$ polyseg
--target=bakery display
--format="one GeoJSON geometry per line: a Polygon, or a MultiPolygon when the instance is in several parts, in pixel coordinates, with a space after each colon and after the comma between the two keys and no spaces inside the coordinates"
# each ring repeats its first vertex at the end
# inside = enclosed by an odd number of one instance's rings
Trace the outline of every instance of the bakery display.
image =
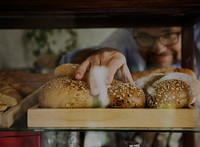
{"type": "MultiPolygon", "coordinates": [[[[92,129],[103,128],[103,129],[110,128],[148,128],[150,129],[159,127],[160,128],[193,128],[197,126],[196,117],[196,109],[187,109],[192,107],[198,95],[197,91],[199,91],[199,81],[191,75],[179,72],[163,73],[154,73],[135,80],[135,84],[123,83],[122,81],[114,80],[108,89],[109,104],[105,107],[102,107],[98,100],[98,96],[91,96],[88,81],[84,80],[75,80],[74,75],[70,73],[67,69],[61,71],[62,74],[65,70],[69,73],[62,75],[56,76],[42,87],[35,96],[39,99],[39,105],[36,105],[28,110],[28,121],[27,123],[28,127],[63,128],[63,127],[70,128],[88,128],[92,129]],[[80,85],[85,85],[80,90],[80,85]],[[165,91],[160,95],[160,91],[165,91]],[[176,98],[174,100],[173,93],[176,98]],[[166,90],[166,83],[168,88],[166,90]],[[165,97],[166,93],[169,95],[165,97]],[[164,97],[167,101],[163,100],[164,97]],[[172,108],[170,109],[164,109],[166,108],[172,108]]],[[[63,64],[62,68],[69,66],[63,64]]]]}
{"type": "MultiPolygon", "coordinates": [[[[105,108],[192,108],[196,100],[199,96],[200,87],[200,83],[195,74],[192,70],[183,68],[178,69],[172,68],[166,68],[140,72],[142,76],[140,78],[136,72],[131,75],[136,78],[135,73],[137,76],[137,80],[135,80],[135,84],[123,83],[122,81],[114,80],[111,85],[108,89],[108,95],[109,103],[105,108]]],[[[39,103],[40,107],[49,108],[86,108],[101,107],[100,101],[96,97],[91,95],[88,80],[89,72],[87,72],[87,76],[83,80],[76,80],[74,77],[76,71],[78,67],[78,64],[63,64],[55,68],[54,72],[55,78],[47,83],[46,83],[41,92],[39,98],[39,103]]]]}
{"type": "Polygon", "coordinates": [[[22,99],[33,92],[33,89],[31,88],[27,85],[21,83],[9,76],[1,75],[0,78],[0,112],[7,110],[7,109],[17,105],[22,101],[22,99]]]}

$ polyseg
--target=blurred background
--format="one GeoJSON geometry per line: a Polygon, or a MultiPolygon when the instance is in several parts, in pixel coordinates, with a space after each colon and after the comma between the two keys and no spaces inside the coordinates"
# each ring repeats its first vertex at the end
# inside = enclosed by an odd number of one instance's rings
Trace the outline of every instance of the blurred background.
{"type": "Polygon", "coordinates": [[[38,30],[40,29],[28,30],[25,29],[21,30],[0,30],[0,69],[27,69],[33,72],[48,72],[41,69],[50,69],[55,67],[61,55],[69,51],[71,51],[77,48],[81,48],[98,45],[117,29],[113,28],[108,28],[104,29],[100,28],[94,29],[48,29],[38,30]]]}

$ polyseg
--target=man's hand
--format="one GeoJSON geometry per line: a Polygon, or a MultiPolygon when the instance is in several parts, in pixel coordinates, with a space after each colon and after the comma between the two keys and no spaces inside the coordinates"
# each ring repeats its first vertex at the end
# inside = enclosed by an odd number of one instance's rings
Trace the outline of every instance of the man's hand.
{"type": "MultiPolygon", "coordinates": [[[[111,84],[114,78],[121,80],[124,82],[134,83],[133,82],[133,80],[127,65],[125,56],[120,52],[114,49],[110,48],[104,48],[97,50],[82,63],[78,68],[76,72],[75,78],[78,79],[82,79],[86,71],[92,69],[96,66],[104,66],[108,69],[106,78],[105,83],[108,87],[111,84]]],[[[98,95],[99,93],[99,91],[95,85],[96,82],[94,78],[94,83],[92,88],[91,86],[91,93],[94,95],[98,95]]]]}

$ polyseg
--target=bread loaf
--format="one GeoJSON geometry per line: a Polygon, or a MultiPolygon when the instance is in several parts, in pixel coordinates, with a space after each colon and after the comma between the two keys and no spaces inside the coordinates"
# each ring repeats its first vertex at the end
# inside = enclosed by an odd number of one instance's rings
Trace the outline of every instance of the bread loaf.
{"type": "Polygon", "coordinates": [[[132,78],[135,80],[139,79],[143,77],[146,77],[150,75],[154,74],[158,73],[157,74],[161,73],[159,74],[166,74],[176,72],[184,73],[189,75],[195,78],[196,78],[196,73],[195,75],[194,71],[191,70],[186,68],[158,68],[160,69],[156,69],[141,71],[130,73],[132,74],[132,78]]]}
{"type": "Polygon", "coordinates": [[[57,77],[63,76],[67,76],[74,77],[75,75],[75,73],[79,65],[77,64],[62,64],[58,66],[54,69],[54,75],[57,77]]]}
{"type": "Polygon", "coordinates": [[[114,108],[141,108],[145,106],[145,95],[142,89],[133,84],[128,83],[118,82],[115,81],[108,90],[109,100],[110,100],[109,107],[114,108]]]}
{"type": "Polygon", "coordinates": [[[0,112],[5,111],[8,107],[6,104],[1,101],[0,102],[0,112]]]}
{"type": "MultiPolygon", "coordinates": [[[[54,69],[54,73],[55,77],[66,76],[68,76],[74,79],[76,71],[79,65],[80,64],[73,64],[67,63],[69,64],[62,64],[58,66],[54,69]]],[[[88,72],[86,72],[83,78],[83,80],[87,82],[88,72]]]]}
{"type": "Polygon", "coordinates": [[[39,96],[39,103],[40,107],[51,108],[84,108],[93,107],[93,97],[90,93],[87,83],[81,80],[75,80],[68,76],[63,76],[61,77],[57,77],[53,79],[47,83],[45,85],[42,89],[39,96]]]}
{"type": "Polygon", "coordinates": [[[200,92],[200,83],[198,79],[194,78],[194,76],[192,75],[179,72],[175,72],[171,73],[167,73],[163,75],[161,74],[152,74],[146,77],[141,78],[137,80],[136,81],[136,85],[140,86],[144,90],[146,97],[147,107],[156,108],[177,108],[192,107],[192,105],[195,101],[200,95],[199,90],[200,92]]]}
{"type": "Polygon", "coordinates": [[[0,87],[9,86],[13,88],[19,92],[20,92],[21,96],[23,97],[28,95],[32,93],[33,91],[33,89],[28,86],[24,84],[20,83],[14,79],[10,77],[7,77],[3,76],[1,77],[0,78],[0,87]]]}
{"type": "Polygon", "coordinates": [[[151,85],[153,86],[148,86],[147,89],[147,103],[148,107],[155,108],[183,108],[188,106],[189,104],[190,99],[191,99],[189,91],[189,86],[183,81],[175,79],[168,79],[170,80],[165,80],[156,84],[151,85]]]}
{"type": "Polygon", "coordinates": [[[20,102],[22,100],[22,96],[21,95],[17,90],[12,87],[8,85],[6,85],[0,88],[0,92],[8,96],[15,98],[17,101],[18,102],[20,102]]]}
{"type": "MultiPolygon", "coordinates": [[[[55,78],[46,84],[45,85],[40,93],[39,100],[40,107],[53,108],[82,108],[95,107],[100,105],[100,102],[90,94],[90,90],[88,84],[87,85],[88,82],[86,78],[83,80],[78,80],[74,79],[76,68],[77,70],[78,64],[62,64],[57,67],[54,71],[55,78]]],[[[113,81],[110,88],[108,88],[108,93],[110,102],[108,107],[117,108],[135,108],[144,107],[145,105],[145,97],[144,93],[141,88],[138,87],[138,86],[122,82],[117,80],[113,80],[113,81]]]]}
{"type": "Polygon", "coordinates": [[[14,98],[4,94],[0,92],[0,100],[2,103],[7,105],[7,107],[12,107],[18,104],[17,99],[14,98]]]}

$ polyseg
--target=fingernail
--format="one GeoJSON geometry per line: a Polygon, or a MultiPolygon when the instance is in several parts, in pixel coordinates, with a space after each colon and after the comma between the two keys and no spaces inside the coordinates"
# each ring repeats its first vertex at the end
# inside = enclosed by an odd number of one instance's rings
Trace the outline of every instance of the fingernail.
{"type": "Polygon", "coordinates": [[[76,79],[80,79],[81,77],[80,73],[76,73],[75,77],[76,79]]]}

